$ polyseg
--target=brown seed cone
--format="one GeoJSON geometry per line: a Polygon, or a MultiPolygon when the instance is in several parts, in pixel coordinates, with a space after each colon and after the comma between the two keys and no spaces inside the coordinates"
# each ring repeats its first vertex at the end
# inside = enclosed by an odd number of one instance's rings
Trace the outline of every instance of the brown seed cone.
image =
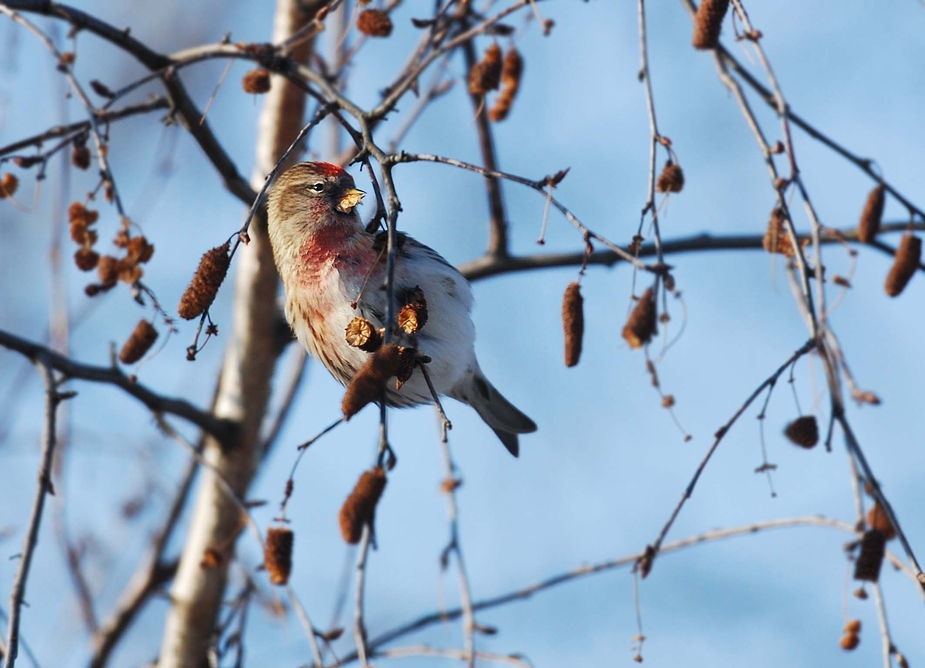
{"type": "Polygon", "coordinates": [[[861,215],[858,227],[858,239],[863,243],[872,243],[879,231],[883,215],[885,200],[885,187],[881,184],[870,191],[861,215]]]}
{"type": "Polygon", "coordinates": [[[386,484],[386,477],[385,472],[380,466],[362,473],[352,492],[345,501],[340,511],[339,522],[342,535],[345,541],[350,544],[356,544],[361,538],[363,525],[369,523],[372,529],[375,514],[375,510],[386,484]]]}
{"type": "Polygon", "coordinates": [[[858,619],[853,619],[848,621],[844,627],[844,633],[854,635],[859,635],[861,628],[861,621],[858,619]]]}
{"type": "Polygon", "coordinates": [[[133,364],[142,358],[146,352],[150,349],[158,337],[158,333],[152,325],[146,320],[142,319],[137,324],[133,332],[129,338],[124,344],[119,354],[120,361],[124,364],[133,364]]]}
{"type": "Polygon", "coordinates": [[[656,187],[656,191],[662,193],[672,192],[677,193],[682,191],[684,184],[684,177],[683,172],[680,166],[669,159],[664,166],[657,180],[656,187]]]}
{"type": "Polygon", "coordinates": [[[119,259],[109,255],[103,255],[99,260],[97,266],[98,275],[103,286],[108,287],[112,287],[117,281],[119,277],[119,273],[121,269],[119,259]]]}
{"type": "Polygon", "coordinates": [[[268,572],[272,585],[283,585],[287,583],[292,569],[292,557],[294,534],[290,529],[283,527],[269,527],[267,531],[266,542],[264,552],[264,565],[268,572]]]}
{"type": "Polygon", "coordinates": [[[784,432],[787,438],[794,444],[806,449],[811,449],[817,445],[819,440],[818,424],[814,415],[800,417],[788,424],[784,432]]]}
{"type": "Polygon", "coordinates": [[[728,9],[729,0],[702,0],[695,17],[692,44],[695,49],[712,49],[717,46],[723,20],[728,9]]]}
{"type": "Polygon", "coordinates": [[[886,540],[883,533],[875,529],[870,529],[864,533],[861,545],[860,553],[855,564],[854,579],[873,582],[877,582],[884,557],[886,540]]]}
{"type": "Polygon", "coordinates": [[[518,92],[523,71],[524,61],[517,48],[511,47],[505,56],[502,71],[502,80],[503,88],[488,112],[489,119],[493,122],[500,122],[508,116],[513,102],[518,92]]]}
{"type": "Polygon", "coordinates": [[[469,94],[474,95],[484,95],[491,90],[495,90],[499,87],[502,73],[501,48],[496,44],[492,44],[485,52],[483,59],[475,64],[470,71],[468,80],[469,94]]]}
{"type": "Polygon", "coordinates": [[[885,282],[885,292],[892,297],[896,297],[903,291],[917,269],[921,259],[922,245],[921,239],[910,233],[905,233],[895,254],[895,259],[885,282]]]}
{"type": "Polygon", "coordinates": [[[408,301],[400,310],[397,316],[397,320],[398,326],[408,334],[413,334],[423,328],[427,321],[428,315],[426,300],[423,292],[418,285],[409,292],[408,301]]]}
{"type": "Polygon", "coordinates": [[[89,168],[91,161],[91,157],[90,150],[84,145],[82,146],[75,146],[72,150],[71,161],[74,166],[82,170],[85,170],[89,168]]]}
{"type": "Polygon", "coordinates": [[[779,208],[775,208],[771,214],[766,232],[763,238],[763,247],[767,252],[781,254],[791,258],[794,254],[794,249],[788,232],[785,225],[786,219],[784,212],[779,208]]]}
{"type": "Polygon", "coordinates": [[[96,267],[100,258],[99,254],[88,248],[80,248],[75,253],[74,258],[76,266],[82,271],[90,271],[96,267]]]}
{"type": "Polygon", "coordinates": [[[657,313],[654,289],[649,288],[640,298],[630,315],[622,331],[622,335],[632,349],[637,349],[648,343],[657,332],[657,313]]]}
{"type": "Polygon", "coordinates": [[[259,68],[248,71],[242,78],[242,87],[245,92],[251,94],[264,94],[270,91],[271,87],[271,82],[270,71],[259,68]]]}
{"type": "Polygon", "coordinates": [[[847,651],[851,651],[855,649],[859,644],[860,640],[858,634],[850,634],[846,633],[840,640],[839,645],[840,643],[841,648],[847,651]]]}
{"type": "Polygon", "coordinates": [[[87,209],[82,203],[75,201],[69,207],[68,213],[69,221],[72,227],[76,225],[87,227],[95,223],[99,217],[99,211],[87,209]]]}
{"type": "Polygon", "coordinates": [[[372,37],[388,37],[392,32],[393,28],[393,24],[388,14],[383,11],[376,9],[367,9],[360,13],[357,19],[357,28],[360,32],[372,37]]]}
{"type": "Polygon", "coordinates": [[[576,281],[569,284],[565,291],[562,306],[562,316],[565,338],[565,363],[567,367],[573,367],[578,364],[582,350],[584,327],[583,304],[583,298],[580,292],[580,283],[576,281]]]}
{"type": "Polygon", "coordinates": [[[207,310],[214,300],[218,290],[226,275],[230,264],[230,258],[228,254],[229,241],[221,246],[210,249],[203,255],[191,282],[182,296],[178,308],[178,314],[183,318],[189,320],[197,317],[207,310]]]}
{"type": "Polygon", "coordinates": [[[144,236],[137,236],[130,239],[127,244],[128,257],[132,262],[141,263],[145,263],[149,261],[153,255],[154,250],[154,246],[148,242],[144,236]]]}
{"type": "Polygon", "coordinates": [[[878,530],[884,535],[884,539],[888,541],[896,537],[896,532],[885,511],[878,503],[874,503],[869,510],[867,514],[867,523],[869,528],[878,530]]]}
{"type": "Polygon", "coordinates": [[[374,352],[381,346],[383,338],[383,334],[378,330],[367,320],[361,317],[355,317],[348,325],[345,330],[345,339],[348,344],[353,347],[359,348],[367,352],[374,352]]]}
{"type": "Polygon", "coordinates": [[[348,385],[342,401],[342,409],[345,419],[348,420],[371,402],[379,400],[389,379],[399,374],[413,357],[414,353],[413,349],[400,347],[394,344],[385,344],[378,349],[355,374],[348,385]]]}
{"type": "Polygon", "coordinates": [[[2,199],[13,196],[18,188],[19,180],[14,174],[7,172],[0,179],[0,199],[2,199]]]}

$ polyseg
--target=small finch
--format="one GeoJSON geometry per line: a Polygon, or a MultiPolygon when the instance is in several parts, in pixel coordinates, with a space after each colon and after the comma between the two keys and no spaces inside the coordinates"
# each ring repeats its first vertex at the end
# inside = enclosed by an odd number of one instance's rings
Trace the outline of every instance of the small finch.
{"type": "MultiPolygon", "coordinates": [[[[376,329],[386,326],[386,242],[384,236],[367,233],[355,208],[364,194],[356,188],[353,178],[339,166],[323,162],[309,162],[296,165],[281,175],[269,194],[268,229],[274,256],[286,293],[285,314],[300,343],[324,364],[337,381],[346,384],[369,358],[369,353],[346,342],[345,330],[356,316],[367,319],[376,329]]],[[[415,349],[432,360],[425,366],[437,392],[472,406],[514,457],[519,453],[518,435],[537,430],[534,422],[506,400],[483,375],[474,352],[475,331],[470,315],[473,299],[468,281],[436,251],[401,233],[396,257],[393,314],[412,300],[416,288],[423,294],[427,311],[426,323],[411,335],[395,326],[392,342],[415,349]]],[[[417,371],[397,391],[390,382],[387,392],[388,404],[399,407],[433,403],[423,374],[417,371]]]]}

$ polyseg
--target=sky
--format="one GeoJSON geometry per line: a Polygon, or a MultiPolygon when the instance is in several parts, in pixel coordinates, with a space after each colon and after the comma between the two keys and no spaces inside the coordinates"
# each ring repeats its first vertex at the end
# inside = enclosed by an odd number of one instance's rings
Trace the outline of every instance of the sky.
{"type": "MultiPolygon", "coordinates": [[[[620,336],[634,285],[628,267],[591,267],[582,281],[586,321],[582,361],[572,370],[563,366],[561,298],[577,267],[521,273],[478,281],[473,288],[481,368],[502,393],[538,423],[538,433],[521,438],[521,458],[512,459],[470,408],[449,401],[450,445],[464,481],[458,495],[462,547],[475,600],[488,599],[571,569],[636,553],[656,538],[718,430],[754,389],[808,339],[780,261],[762,252],[721,252],[669,256],[682,300],[670,300],[668,341],[681,334],[657,363],[663,390],[675,396],[679,431],[649,383],[643,352],[630,349],[620,336]]],[[[646,665],[725,666],[871,666],[882,659],[874,602],[854,599],[843,547],[851,535],[824,527],[802,527],[735,538],[661,556],[638,591],[646,665]],[[850,654],[837,646],[846,617],[862,619],[861,646],[850,654]]],[[[644,88],[640,83],[636,3],[541,3],[540,10],[556,24],[550,35],[514,19],[527,68],[510,118],[495,128],[501,169],[533,178],[572,168],[555,193],[592,230],[622,245],[630,242],[646,199],[649,140],[644,88]]],[[[63,479],[45,517],[22,632],[43,666],[85,666],[89,650],[57,536],[60,525],[85,542],[88,576],[105,612],[130,577],[186,463],[187,452],[158,433],[147,410],[115,389],[78,382],[65,419],[69,437],[63,479]],[[120,507],[150,488],[151,500],[134,522],[122,518],[120,507]]],[[[889,183],[921,207],[923,203],[925,8],[913,0],[891,3],[780,0],[746,5],[792,109],[858,155],[873,158],[889,183]]],[[[658,121],[685,171],[685,188],[659,209],[664,240],[703,234],[762,234],[775,199],[761,154],[732,97],[718,80],[710,56],[690,49],[690,21],[681,3],[648,3],[649,62],[658,121]]],[[[900,298],[888,299],[882,286],[891,258],[862,247],[848,292],[830,317],[858,383],[881,397],[881,407],[849,405],[849,419],[916,552],[925,559],[925,516],[920,512],[925,416],[921,410],[923,277],[917,275],[900,298]]],[[[854,505],[843,441],[837,433],[832,452],[799,450],[781,432],[801,412],[829,420],[824,377],[819,361],[805,357],[795,367],[793,388],[781,381],[770,399],[763,428],[776,496],[755,469],[761,462],[759,404],[748,410],[725,438],[666,540],[773,519],[819,515],[854,523],[854,505]]],[[[201,255],[240,226],[246,209],[228,193],[191,138],[154,115],[113,126],[111,160],[128,212],[157,247],[145,279],[166,306],[176,304],[201,255]]],[[[460,601],[455,570],[441,574],[438,558],[449,537],[435,417],[429,408],[390,412],[390,436],[399,457],[377,514],[378,549],[370,554],[366,601],[370,636],[460,601]]],[[[480,650],[522,654],[538,666],[632,665],[637,624],[632,574],[624,568],[590,576],[476,616],[499,633],[476,638],[480,650]]],[[[292,585],[319,628],[330,622],[345,564],[355,556],[338,535],[337,510],[376,449],[376,414],[368,409],[312,447],[297,472],[290,516],[296,537],[292,585]]],[[[23,172],[22,211],[0,201],[0,329],[34,340],[46,341],[50,309],[49,246],[66,205],[92,187],[93,175],[63,170],[59,160],[39,187],[23,172]]],[[[444,165],[410,164],[394,170],[403,208],[398,226],[458,264],[477,258],[486,247],[487,209],[480,177],[444,165]]],[[[43,403],[40,378],[19,356],[0,349],[0,463],[7,472],[0,488],[0,554],[18,553],[36,480],[43,403]]],[[[159,4],[97,0],[77,4],[165,52],[220,40],[267,41],[273,20],[267,3],[168,0],[159,4]]],[[[32,35],[0,18],[0,145],[81,117],[81,106],[64,98],[63,80],[32,35]]],[[[338,417],[342,390],[320,365],[310,364],[290,420],[249,495],[271,502],[253,513],[261,528],[270,525],[298,445],[338,417]]],[[[140,381],[161,392],[207,406],[230,326],[230,280],[211,311],[222,333],[191,364],[184,359],[194,326],[184,322],[157,357],[138,371],[140,381]]],[[[110,341],[122,342],[145,311],[133,303],[124,287],[93,301],[82,294],[86,277],[64,262],[72,356],[86,363],[108,364],[110,341]]],[[[873,181],[858,169],[795,129],[796,160],[824,225],[854,226],[873,181]]],[[[404,149],[480,161],[469,101],[459,84],[424,115],[405,140],[404,149]]],[[[405,3],[396,10],[394,36],[366,44],[351,75],[347,93],[367,107],[402,65],[417,36],[409,19],[426,15],[431,3],[405,3]]],[[[580,251],[582,238],[562,217],[552,215],[544,247],[536,246],[545,198],[516,184],[503,184],[513,254],[580,251]]],[[[209,121],[243,174],[250,174],[259,103],[236,85],[248,66],[236,62],[209,112],[209,121]]],[[[297,622],[254,610],[247,625],[247,666],[310,664],[307,640],[297,622]]],[[[923,601],[907,577],[885,566],[882,581],[893,641],[914,666],[925,660],[923,601]]],[[[79,35],[76,76],[119,87],[142,75],[141,67],[90,35],[79,35]]],[[[113,658],[112,666],[137,666],[157,655],[166,602],[150,603],[113,658]]],[[[181,74],[200,106],[205,105],[225,64],[208,61],[181,74]]],[[[461,623],[451,621],[395,643],[462,647],[461,623]]],[[[262,558],[253,538],[244,534],[237,545],[241,567],[253,572],[262,558]]],[[[830,246],[825,251],[827,274],[848,274],[852,258],[830,246]]],[[[4,611],[17,562],[0,558],[0,596],[4,611]]],[[[752,96],[757,115],[772,142],[781,137],[774,115],[752,96]]],[[[376,665],[453,665],[452,660],[376,659],[376,665]]],[[[750,63],[727,21],[722,38],[738,59],[750,63]]],[[[888,199],[885,220],[906,220],[903,207],[888,199]]],[[[37,23],[63,41],[65,28],[40,18],[37,23]]],[[[378,130],[386,142],[401,122],[400,115],[378,130]]],[[[104,208],[101,228],[115,231],[116,214],[104,208]]],[[[347,633],[334,647],[340,655],[353,649],[347,633]]],[[[326,158],[320,134],[310,147],[315,157],[326,158]]],[[[465,65],[457,57],[449,72],[463,78],[465,65]]],[[[801,206],[797,228],[809,230],[801,206]]],[[[196,432],[175,419],[189,439],[196,432]]]]}

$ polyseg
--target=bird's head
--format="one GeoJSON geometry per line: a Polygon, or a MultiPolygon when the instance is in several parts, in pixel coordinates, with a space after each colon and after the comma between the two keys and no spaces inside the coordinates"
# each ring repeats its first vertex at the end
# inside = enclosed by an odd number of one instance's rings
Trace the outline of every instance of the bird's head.
{"type": "Polygon", "coordinates": [[[271,229],[275,226],[288,227],[292,233],[311,234],[328,225],[360,225],[359,215],[355,209],[365,194],[356,188],[352,176],[339,166],[324,162],[304,162],[291,167],[278,178],[269,195],[269,222],[271,229]]]}

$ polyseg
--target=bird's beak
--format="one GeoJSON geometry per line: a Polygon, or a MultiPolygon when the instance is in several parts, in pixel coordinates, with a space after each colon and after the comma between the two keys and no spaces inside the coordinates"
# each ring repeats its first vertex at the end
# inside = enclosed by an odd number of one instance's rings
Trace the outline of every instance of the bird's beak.
{"type": "Polygon", "coordinates": [[[338,211],[349,214],[358,205],[365,195],[365,192],[354,188],[350,188],[343,193],[336,207],[338,211]]]}

